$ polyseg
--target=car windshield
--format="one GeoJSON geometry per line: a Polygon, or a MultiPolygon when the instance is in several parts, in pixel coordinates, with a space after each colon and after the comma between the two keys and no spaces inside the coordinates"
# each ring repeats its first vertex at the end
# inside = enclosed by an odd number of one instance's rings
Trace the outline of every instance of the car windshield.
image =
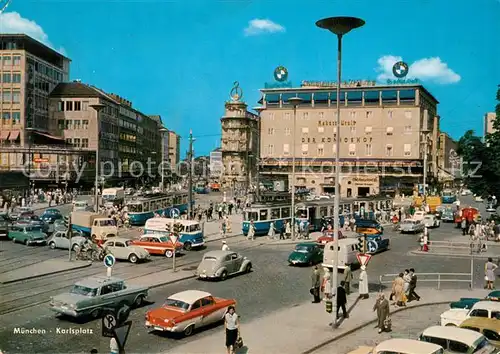
{"type": "Polygon", "coordinates": [[[160,242],[165,243],[169,242],[169,239],[165,236],[161,236],[163,237],[159,237],[160,242]]]}
{"type": "Polygon", "coordinates": [[[133,241],[129,240],[125,241],[126,246],[133,246],[133,241]]]}
{"type": "Polygon", "coordinates": [[[164,306],[174,307],[187,311],[189,308],[189,304],[185,302],[178,300],[168,298],[164,304],[164,306]]]}
{"type": "Polygon", "coordinates": [[[200,231],[201,229],[199,224],[193,224],[195,225],[191,225],[189,228],[189,232],[193,232],[200,231]]]}
{"type": "Polygon", "coordinates": [[[295,252],[305,253],[309,253],[311,251],[312,247],[310,246],[298,245],[297,247],[296,245],[295,252]]]}
{"type": "Polygon", "coordinates": [[[97,292],[97,289],[95,288],[91,288],[79,285],[74,285],[70,292],[71,294],[75,294],[80,295],[92,297],[96,296],[97,292]]]}
{"type": "Polygon", "coordinates": [[[485,338],[481,338],[478,342],[473,353],[475,353],[480,354],[478,353],[485,354],[492,353],[495,351],[495,347],[489,343],[488,339],[484,337],[485,338]]]}
{"type": "Polygon", "coordinates": [[[26,230],[28,232],[42,232],[42,231],[41,227],[27,227],[26,230]]]}

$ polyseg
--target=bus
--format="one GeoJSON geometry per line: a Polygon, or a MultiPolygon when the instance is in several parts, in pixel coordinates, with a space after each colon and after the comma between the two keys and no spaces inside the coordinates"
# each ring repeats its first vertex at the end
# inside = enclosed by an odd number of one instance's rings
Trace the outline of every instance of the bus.
{"type": "Polygon", "coordinates": [[[207,183],[205,182],[197,182],[195,186],[195,192],[198,194],[207,194],[209,193],[209,189],[207,183]]]}
{"type": "Polygon", "coordinates": [[[148,233],[171,235],[171,228],[174,223],[178,223],[182,225],[180,236],[178,241],[182,243],[185,250],[189,251],[195,248],[200,248],[204,246],[204,240],[203,231],[200,225],[197,221],[191,220],[174,219],[159,217],[155,218],[152,218],[146,221],[144,228],[144,234],[150,234],[148,233]]]}
{"type": "Polygon", "coordinates": [[[164,215],[169,215],[172,209],[177,209],[181,215],[188,212],[188,192],[172,192],[170,193],[159,193],[146,195],[130,200],[126,203],[129,219],[131,225],[144,225],[148,219],[152,218],[155,214],[164,215]]]}
{"type": "Polygon", "coordinates": [[[443,204],[452,204],[456,202],[457,198],[456,193],[449,189],[447,189],[443,191],[441,199],[443,204]]]}

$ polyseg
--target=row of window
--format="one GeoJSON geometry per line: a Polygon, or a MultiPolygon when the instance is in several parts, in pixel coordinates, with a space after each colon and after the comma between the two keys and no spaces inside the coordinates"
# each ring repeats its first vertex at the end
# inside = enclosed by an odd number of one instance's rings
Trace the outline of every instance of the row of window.
{"type": "Polygon", "coordinates": [[[66,141],[66,143],[73,145],[75,147],[84,148],[88,148],[89,144],[89,142],[88,138],[81,138],[83,139],[77,138],[67,138],[66,141]]]}
{"type": "Polygon", "coordinates": [[[14,73],[8,72],[2,72],[1,77],[0,75],[1,83],[6,84],[12,83],[16,84],[21,83],[21,73],[19,72],[12,72],[14,73]]]}
{"type": "MultiPolygon", "coordinates": [[[[357,111],[348,112],[349,119],[354,120],[360,118],[369,119],[373,117],[373,111],[367,111],[363,112],[357,111]]],[[[309,112],[303,112],[297,114],[297,118],[304,120],[309,120],[312,115],[314,115],[309,112]]],[[[323,112],[317,112],[317,116],[318,120],[322,120],[329,117],[323,112]]],[[[391,120],[394,116],[394,110],[387,110],[387,118],[391,120]]],[[[412,118],[412,111],[406,110],[404,113],[405,118],[410,119],[412,118]]],[[[286,111],[282,117],[286,120],[291,120],[291,113],[286,111]]],[[[268,115],[270,120],[274,120],[276,116],[275,112],[270,112],[268,115]]],[[[332,115],[335,120],[337,117],[337,113],[335,110],[332,115]]]]}
{"type": "MultiPolygon", "coordinates": [[[[385,156],[390,157],[394,157],[394,148],[392,144],[386,144],[385,149],[385,156]]],[[[317,144],[317,152],[316,156],[320,157],[325,156],[325,148],[324,144],[317,144]]],[[[356,156],[357,154],[356,144],[349,144],[349,156],[356,156]]],[[[372,144],[365,144],[365,156],[372,156],[373,151],[372,144]]],[[[412,153],[411,144],[404,144],[404,156],[411,156],[412,153]]],[[[272,144],[268,144],[266,154],[271,156],[275,154],[275,146],[272,144]]],[[[290,144],[283,144],[283,153],[286,157],[290,155],[290,144]]],[[[301,149],[303,155],[309,155],[309,144],[302,144],[301,149]]],[[[336,153],[336,147],[334,144],[332,151],[335,156],[336,153]]]]}
{"type": "Polygon", "coordinates": [[[21,94],[20,91],[15,90],[13,91],[7,90],[9,91],[3,90],[2,93],[2,103],[10,104],[11,103],[20,103],[21,94]]]}
{"type": "Polygon", "coordinates": [[[59,82],[63,81],[63,76],[62,72],[59,71],[40,62],[36,61],[35,62],[35,71],[39,73],[48,77],[57,82],[59,82]]]}
{"type": "Polygon", "coordinates": [[[1,62],[2,66],[20,66],[21,64],[21,56],[17,55],[12,56],[8,55],[1,57],[2,58],[1,62]]]}
{"type": "Polygon", "coordinates": [[[133,154],[137,153],[137,149],[134,147],[124,145],[120,145],[119,147],[119,151],[121,152],[128,153],[133,153],[133,154]]]}
{"type": "MultiPolygon", "coordinates": [[[[385,131],[386,135],[391,136],[394,134],[394,127],[386,127],[385,131]]],[[[267,135],[274,135],[277,133],[278,129],[272,127],[267,129],[267,135]]],[[[369,126],[364,127],[364,133],[369,136],[373,131],[373,127],[369,126]]],[[[404,128],[404,133],[412,133],[412,126],[407,124],[404,128]]],[[[301,127],[301,134],[309,134],[310,132],[309,127],[301,127]]],[[[292,129],[288,127],[284,129],[285,136],[290,136],[292,132],[292,129]]],[[[357,130],[355,126],[349,126],[349,130],[351,134],[356,134],[357,130]]],[[[320,125],[317,129],[317,133],[324,133],[326,128],[320,125]]],[[[337,127],[333,127],[333,133],[336,134],[337,132],[337,127]]]]}
{"type": "Polygon", "coordinates": [[[131,142],[135,142],[136,140],[136,136],[129,134],[121,133],[120,136],[120,140],[130,141],[131,142]]]}
{"type": "Polygon", "coordinates": [[[19,111],[7,112],[3,111],[1,115],[3,122],[4,120],[3,124],[8,124],[8,120],[9,122],[12,118],[14,124],[19,124],[21,119],[21,114],[19,111]]]}
{"type": "Polygon", "coordinates": [[[61,130],[77,130],[82,129],[87,130],[89,125],[89,121],[87,120],[69,120],[59,119],[58,122],[58,129],[61,130]]]}
{"type": "Polygon", "coordinates": [[[120,128],[121,127],[135,131],[137,130],[137,124],[121,119],[119,121],[120,128]]]}
{"type": "Polygon", "coordinates": [[[64,111],[87,111],[88,109],[89,101],[58,101],[57,111],[61,112],[64,111]]]}

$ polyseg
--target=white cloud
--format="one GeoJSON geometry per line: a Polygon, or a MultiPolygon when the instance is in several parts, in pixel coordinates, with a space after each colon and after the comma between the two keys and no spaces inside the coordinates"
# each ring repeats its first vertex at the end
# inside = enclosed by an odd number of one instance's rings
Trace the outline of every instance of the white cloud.
{"type": "MultiPolygon", "coordinates": [[[[39,25],[34,21],[24,18],[17,12],[9,12],[7,13],[0,13],[0,33],[17,34],[25,34],[39,41],[52,48],[55,48],[50,41],[48,36],[40,25],[39,25]]],[[[56,50],[58,50],[61,54],[66,55],[64,48],[60,48],[56,50]]]]}
{"type": "MultiPolygon", "coordinates": [[[[459,82],[461,80],[461,76],[448,67],[447,63],[443,62],[439,57],[431,57],[429,58],[424,58],[417,60],[410,65],[408,74],[406,78],[409,79],[418,79],[422,81],[432,82],[440,84],[450,84],[459,82]]],[[[379,58],[377,62],[379,66],[375,69],[379,73],[377,79],[380,81],[385,81],[388,79],[398,79],[393,75],[392,68],[395,63],[404,59],[399,56],[387,55],[379,58]]]]}
{"type": "Polygon", "coordinates": [[[248,26],[244,30],[245,35],[248,36],[258,35],[266,33],[270,33],[285,32],[285,28],[282,26],[268,19],[254,19],[249,22],[248,26]]]}

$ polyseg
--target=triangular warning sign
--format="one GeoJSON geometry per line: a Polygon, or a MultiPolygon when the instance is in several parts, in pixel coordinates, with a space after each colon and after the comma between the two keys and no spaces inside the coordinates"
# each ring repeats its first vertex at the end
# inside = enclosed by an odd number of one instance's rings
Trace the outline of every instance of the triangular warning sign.
{"type": "Polygon", "coordinates": [[[372,256],[368,254],[364,254],[358,253],[357,256],[358,261],[361,267],[362,266],[366,266],[370,260],[372,256]]]}
{"type": "Polygon", "coordinates": [[[178,240],[178,236],[174,235],[170,235],[169,237],[171,242],[173,243],[175,249],[175,246],[178,240]]]}
{"type": "Polygon", "coordinates": [[[125,344],[127,340],[129,332],[131,327],[132,321],[127,321],[123,325],[114,328],[114,338],[115,338],[120,349],[124,349],[125,344]]]}

